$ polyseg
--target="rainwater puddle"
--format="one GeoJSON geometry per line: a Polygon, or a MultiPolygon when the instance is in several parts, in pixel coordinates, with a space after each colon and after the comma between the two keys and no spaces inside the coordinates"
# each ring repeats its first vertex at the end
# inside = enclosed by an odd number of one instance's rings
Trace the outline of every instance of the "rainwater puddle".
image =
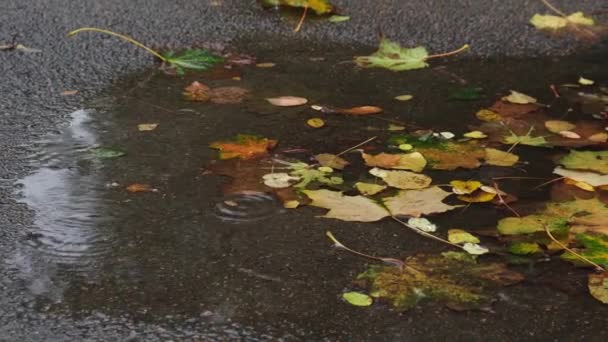
{"type": "MultiPolygon", "coordinates": [[[[324,234],[328,229],[351,247],[371,254],[399,258],[418,253],[445,251],[447,247],[416,234],[389,220],[372,223],[346,222],[316,218],[325,211],[308,207],[287,211],[273,194],[227,192],[228,177],[209,174],[208,167],[218,155],[208,144],[240,134],[252,134],[279,140],[277,151],[310,164],[315,153],[337,153],[376,135],[381,142],[389,133],[389,124],[403,124],[409,129],[429,128],[461,134],[468,131],[476,111],[489,105],[513,88],[536,97],[544,104],[553,101],[549,85],[576,82],[580,74],[604,83],[608,82],[608,66],[603,58],[528,60],[455,60],[435,63],[428,69],[399,73],[382,70],[364,70],[344,62],[363,51],[350,48],[287,46],[279,50],[245,45],[242,50],[257,56],[259,61],[276,63],[274,68],[247,67],[174,77],[150,70],[127,78],[108,91],[109,101],[97,101],[92,110],[73,113],[71,126],[49,141],[33,159],[40,169],[20,181],[23,200],[35,213],[35,225],[25,242],[20,261],[32,256],[55,271],[47,277],[59,285],[63,301],[53,309],[75,313],[99,310],[111,315],[128,315],[147,320],[160,320],[168,314],[242,324],[262,334],[272,331],[297,338],[401,340],[426,338],[445,339],[455,330],[471,332],[469,340],[480,339],[479,328],[498,340],[542,334],[567,338],[588,334],[606,334],[604,318],[608,311],[587,295],[585,273],[559,261],[515,268],[527,276],[523,284],[502,289],[492,311],[456,312],[434,305],[422,305],[402,314],[382,305],[362,309],[345,304],[339,297],[369,261],[333,249],[324,234]],[[383,115],[364,117],[325,115],[306,107],[282,108],[270,106],[263,98],[283,95],[306,96],[310,103],[346,107],[373,105],[384,108],[383,115]],[[251,97],[240,104],[195,103],[184,100],[182,89],[197,80],[214,87],[240,86],[251,90],[251,97]],[[116,147],[128,153],[122,158],[100,160],[90,157],[87,151],[93,146],[116,147]],[[482,97],[473,101],[449,100],[450,94],[464,87],[483,87],[482,97]],[[132,183],[150,184],[157,192],[130,193],[124,189],[132,183]],[[306,120],[321,116],[327,125],[319,130],[307,127],[306,120]],[[154,131],[140,132],[136,127],[142,123],[159,123],[154,131]],[[405,102],[394,101],[395,95],[413,94],[415,99],[405,102]],[[583,325],[574,336],[573,326],[583,325]]],[[[547,176],[555,166],[545,152],[533,148],[518,149],[522,161],[535,163],[532,169],[490,167],[446,173],[428,172],[439,185],[453,179],[547,176]]],[[[473,232],[495,227],[497,219],[510,215],[505,208],[472,206],[463,211],[456,211],[432,217],[441,229],[460,227],[473,232]]],[[[520,180],[505,182],[503,191],[528,194],[519,200],[525,203],[548,199],[548,189],[524,192],[536,184],[520,180]]],[[[344,173],[344,181],[355,181],[358,170],[344,173]]]]}

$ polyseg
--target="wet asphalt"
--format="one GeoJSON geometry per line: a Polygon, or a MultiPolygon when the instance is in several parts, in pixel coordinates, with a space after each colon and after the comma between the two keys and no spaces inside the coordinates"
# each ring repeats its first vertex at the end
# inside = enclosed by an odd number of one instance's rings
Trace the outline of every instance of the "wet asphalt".
{"type": "MultiPolygon", "coordinates": [[[[213,340],[213,332],[197,332],[196,324],[172,316],[158,324],[131,321],[126,317],[111,317],[101,314],[84,317],[58,317],[37,306],[12,269],[16,242],[25,237],[23,232],[32,224],[32,213],[15,199],[14,181],[31,171],[27,161],[37,141],[65,123],[69,114],[100,94],[115,81],[128,74],[154,65],[155,61],[147,54],[115,39],[92,33],[69,39],[65,33],[78,27],[95,26],[126,33],[153,47],[174,48],[212,44],[224,46],[259,44],[275,49],[284,42],[301,42],[303,49],[316,44],[343,46],[368,46],[372,52],[380,31],[405,45],[425,44],[432,52],[452,50],[468,42],[472,47],[468,55],[483,57],[512,56],[524,57],[574,54],[594,48],[570,38],[550,39],[526,23],[534,13],[548,11],[538,0],[414,0],[350,0],[334,1],[342,14],[351,16],[352,20],[339,24],[308,20],[300,33],[291,32],[296,21],[272,11],[262,10],[254,0],[104,0],[92,1],[40,0],[25,1],[3,0],[0,4],[0,45],[15,42],[40,52],[0,51],[0,341],[56,341],[187,340],[199,334],[213,340]],[[60,96],[62,91],[79,90],[76,96],[60,96]]],[[[606,17],[607,5],[600,0],[553,0],[554,4],[568,13],[578,10],[606,17]]],[[[233,339],[247,339],[247,330],[234,327],[233,339]]]]}

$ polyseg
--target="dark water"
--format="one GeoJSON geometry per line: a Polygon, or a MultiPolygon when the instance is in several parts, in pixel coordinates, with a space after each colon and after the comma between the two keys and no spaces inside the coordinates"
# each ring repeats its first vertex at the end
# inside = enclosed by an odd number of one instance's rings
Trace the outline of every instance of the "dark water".
{"type": "MultiPolygon", "coordinates": [[[[225,178],[204,174],[203,167],[217,156],[208,143],[243,133],[260,135],[280,140],[279,150],[305,149],[315,153],[335,153],[373,136],[386,137],[388,122],[404,122],[408,128],[425,127],[457,133],[467,132],[477,110],[487,107],[511,88],[535,96],[544,104],[553,101],[548,85],[576,82],[580,74],[604,84],[608,83],[607,54],[577,58],[513,60],[467,60],[437,61],[428,69],[397,73],[384,70],[362,70],[345,61],[369,51],[333,46],[286,46],[280,50],[244,45],[242,50],[257,55],[259,60],[278,64],[270,69],[247,67],[240,69],[242,80],[223,79],[219,73],[173,77],[151,70],[127,77],[86,109],[73,113],[69,127],[49,137],[31,160],[39,170],[19,181],[23,202],[35,211],[35,225],[12,262],[20,271],[30,291],[55,311],[82,316],[97,310],[109,315],[128,315],[140,320],[159,321],[171,317],[200,321],[204,327],[227,326],[225,336],[233,336],[233,330],[248,330],[247,338],[371,340],[515,340],[553,337],[562,340],[607,340],[606,318],[608,307],[592,299],[586,291],[586,273],[559,261],[514,267],[528,277],[522,284],[502,290],[492,312],[457,312],[427,304],[404,313],[393,312],[387,307],[356,308],[341,302],[340,295],[368,261],[333,250],[324,234],[328,229],[353,248],[384,256],[403,257],[417,252],[446,251],[446,247],[415,234],[388,220],[376,223],[354,223],[314,218],[323,211],[309,208],[285,211],[273,196],[258,194],[224,197],[220,188],[225,178]],[[252,90],[252,98],[239,105],[197,104],[183,100],[182,90],[195,79],[214,86],[238,85],[252,90]],[[379,105],[386,110],[379,118],[331,116],[312,111],[309,107],[280,108],[267,105],[263,98],[284,95],[304,96],[314,103],[338,106],[379,105]],[[454,90],[472,86],[484,88],[484,97],[475,101],[454,101],[447,99],[454,90]],[[102,160],[92,156],[91,149],[99,146],[120,148],[128,153],[122,158],[102,160]],[[149,183],[158,192],[128,194],[123,188],[131,183],[149,183]],[[306,127],[307,118],[322,116],[328,126],[317,130],[306,127]],[[159,122],[159,127],[151,132],[138,132],[137,123],[159,122]],[[414,94],[414,100],[403,103],[392,99],[400,94],[414,94]]],[[[454,179],[549,175],[553,165],[546,151],[525,147],[517,150],[527,169],[481,167],[477,170],[429,174],[438,182],[454,179]]],[[[456,226],[471,230],[493,229],[497,220],[510,212],[485,204],[432,217],[443,230],[456,226]]],[[[547,198],[546,189],[530,191],[535,184],[520,180],[503,183],[505,190],[520,194],[523,205],[547,198]]]]}

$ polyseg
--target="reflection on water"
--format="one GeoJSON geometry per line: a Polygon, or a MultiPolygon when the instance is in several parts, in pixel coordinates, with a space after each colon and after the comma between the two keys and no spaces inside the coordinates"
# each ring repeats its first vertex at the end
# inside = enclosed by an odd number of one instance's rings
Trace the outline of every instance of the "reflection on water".
{"type": "Polygon", "coordinates": [[[29,282],[29,289],[34,294],[40,294],[51,291],[56,287],[52,280],[56,267],[61,266],[77,271],[92,271],[96,257],[106,252],[115,240],[105,231],[100,231],[97,226],[100,222],[98,196],[104,186],[98,178],[95,171],[99,168],[99,162],[87,156],[87,150],[95,146],[97,137],[90,125],[90,113],[85,110],[79,110],[71,114],[71,123],[61,133],[47,138],[44,142],[44,150],[32,156],[37,170],[19,181],[21,201],[34,211],[34,225],[11,262],[29,282]]]}
{"type": "Polygon", "coordinates": [[[221,199],[215,206],[215,215],[222,220],[235,223],[242,222],[252,222],[265,219],[285,211],[277,199],[271,194],[259,192],[242,192],[244,193],[232,194],[221,199]]]}

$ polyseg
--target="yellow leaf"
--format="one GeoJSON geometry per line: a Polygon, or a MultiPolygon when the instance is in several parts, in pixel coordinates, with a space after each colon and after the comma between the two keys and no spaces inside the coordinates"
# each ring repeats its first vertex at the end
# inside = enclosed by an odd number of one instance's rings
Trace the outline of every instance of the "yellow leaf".
{"type": "Polygon", "coordinates": [[[468,132],[463,135],[465,137],[473,139],[482,139],[487,138],[487,135],[484,133],[480,131],[470,131],[472,132],[468,132]]]}
{"type": "Polygon", "coordinates": [[[462,195],[458,196],[458,199],[465,202],[474,203],[479,203],[492,201],[496,196],[496,193],[490,193],[482,191],[478,191],[474,193],[469,195],[462,195]]]}
{"type": "Polygon", "coordinates": [[[373,155],[362,153],[362,156],[367,166],[378,167],[396,169],[403,169],[418,172],[422,171],[428,162],[421,153],[417,152],[407,154],[395,154],[381,153],[377,155],[373,155]]]}
{"type": "Polygon", "coordinates": [[[324,126],[325,124],[325,122],[320,118],[312,118],[308,120],[307,121],[307,125],[313,128],[320,128],[324,126]]]}
{"type": "Polygon", "coordinates": [[[277,64],[270,62],[264,62],[262,63],[258,63],[257,62],[256,67],[261,68],[271,68],[275,66],[277,64]]]}
{"type": "Polygon", "coordinates": [[[502,98],[502,100],[508,102],[516,104],[523,104],[536,103],[537,99],[534,98],[525,94],[512,90],[511,89],[511,94],[502,98]]]}
{"type": "Polygon", "coordinates": [[[427,187],[431,184],[432,180],[431,178],[423,174],[416,173],[407,171],[394,171],[382,170],[377,168],[373,168],[368,172],[373,175],[380,178],[390,186],[401,189],[422,189],[427,187]]]}
{"type": "Polygon", "coordinates": [[[403,95],[401,95],[394,97],[395,100],[402,101],[408,101],[412,99],[413,99],[413,95],[407,94],[403,95]]]}
{"type": "Polygon", "coordinates": [[[473,235],[463,230],[459,229],[451,229],[449,230],[448,231],[448,241],[452,243],[458,244],[465,243],[471,243],[475,244],[480,243],[479,239],[473,235]]]}
{"type": "Polygon", "coordinates": [[[493,111],[486,109],[482,109],[476,113],[476,117],[480,120],[488,122],[497,122],[502,121],[502,117],[497,113],[493,111]]]}
{"type": "Polygon", "coordinates": [[[594,187],[588,183],[580,181],[577,181],[569,178],[565,178],[564,181],[565,184],[567,184],[575,186],[581,189],[586,191],[593,192],[595,191],[594,187]]]}
{"type": "Polygon", "coordinates": [[[485,158],[486,163],[490,165],[501,166],[512,166],[519,161],[519,156],[511,153],[492,148],[485,148],[485,158]]]}
{"type": "Polygon", "coordinates": [[[138,124],[138,126],[137,126],[139,131],[151,131],[157,128],[158,127],[158,123],[144,123],[142,124],[138,124]]]}
{"type": "Polygon", "coordinates": [[[576,126],[576,125],[571,123],[567,121],[559,120],[549,120],[545,122],[545,126],[550,132],[555,133],[559,133],[563,131],[569,131],[577,127],[576,126]]]}
{"type": "Polygon", "coordinates": [[[479,188],[482,184],[481,182],[472,180],[464,181],[458,180],[449,181],[452,188],[453,193],[460,195],[466,194],[470,194],[479,188]]]}
{"type": "Polygon", "coordinates": [[[582,85],[593,85],[595,82],[592,80],[581,77],[579,77],[578,83],[582,85]]]}

